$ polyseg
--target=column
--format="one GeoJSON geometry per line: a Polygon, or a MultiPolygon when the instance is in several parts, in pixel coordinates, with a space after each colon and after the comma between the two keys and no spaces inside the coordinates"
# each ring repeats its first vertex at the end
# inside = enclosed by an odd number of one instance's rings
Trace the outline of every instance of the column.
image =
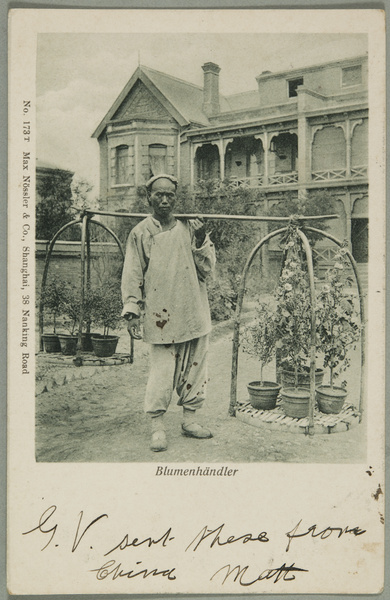
{"type": "Polygon", "coordinates": [[[195,159],[196,151],[198,148],[202,146],[202,144],[200,143],[194,143],[190,142],[190,183],[191,189],[193,189],[195,184],[195,159]]]}
{"type": "Polygon", "coordinates": [[[139,184],[140,176],[139,178],[140,164],[141,158],[139,148],[139,136],[136,134],[134,137],[134,180],[135,186],[136,188],[139,184]]]}
{"type": "Polygon", "coordinates": [[[306,193],[306,186],[311,180],[311,133],[309,124],[305,115],[306,101],[306,93],[304,89],[298,88],[298,158],[297,162],[298,172],[298,181],[299,191],[302,195],[306,193]]]}
{"type": "Polygon", "coordinates": [[[345,127],[344,131],[346,140],[346,177],[348,180],[351,176],[351,138],[352,136],[351,125],[348,114],[346,116],[345,127]]]}
{"type": "Polygon", "coordinates": [[[217,142],[218,151],[219,151],[220,180],[223,181],[225,177],[225,171],[224,150],[224,146],[222,137],[220,137],[217,142]]]}
{"type": "Polygon", "coordinates": [[[233,142],[233,138],[221,138],[219,146],[221,169],[220,167],[221,178],[222,182],[225,177],[226,177],[225,168],[225,158],[227,145],[232,142],[233,142]]]}
{"type": "Polygon", "coordinates": [[[344,204],[346,216],[346,238],[348,241],[348,247],[351,252],[352,250],[352,242],[351,238],[352,232],[352,206],[351,195],[349,189],[345,187],[345,200],[344,204]]]}
{"type": "Polygon", "coordinates": [[[194,186],[194,163],[195,153],[194,146],[190,140],[189,139],[190,147],[190,186],[192,190],[194,186]]]}
{"type": "Polygon", "coordinates": [[[263,133],[254,135],[255,139],[260,139],[262,143],[263,147],[264,155],[264,169],[263,182],[263,186],[267,186],[269,182],[269,138],[268,131],[264,131],[263,133]]]}

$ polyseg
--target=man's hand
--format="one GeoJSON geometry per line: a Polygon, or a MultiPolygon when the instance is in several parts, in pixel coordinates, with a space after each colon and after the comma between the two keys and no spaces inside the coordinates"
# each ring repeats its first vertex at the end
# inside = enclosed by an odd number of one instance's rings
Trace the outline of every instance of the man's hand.
{"type": "Polygon", "coordinates": [[[140,326],[140,318],[134,315],[127,319],[127,329],[130,335],[133,339],[142,339],[141,331],[140,326]]]}
{"type": "Polygon", "coordinates": [[[206,226],[202,217],[201,218],[200,216],[195,219],[191,219],[191,224],[194,229],[195,236],[196,240],[196,246],[199,247],[203,244],[206,234],[206,226]]]}

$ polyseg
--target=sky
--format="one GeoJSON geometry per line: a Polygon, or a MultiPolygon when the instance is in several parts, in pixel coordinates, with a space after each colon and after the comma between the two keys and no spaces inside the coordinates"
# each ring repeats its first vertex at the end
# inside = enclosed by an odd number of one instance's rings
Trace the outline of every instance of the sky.
{"type": "Polygon", "coordinates": [[[38,35],[36,88],[37,100],[37,159],[73,171],[76,177],[88,180],[93,186],[92,197],[99,195],[99,148],[97,140],[90,137],[138,66],[139,61],[144,65],[202,86],[204,74],[200,66],[211,60],[220,66],[220,93],[227,95],[257,89],[255,77],[265,70],[276,72],[364,54],[367,50],[367,36],[363,34],[196,34],[120,34],[47,33],[38,35]]]}

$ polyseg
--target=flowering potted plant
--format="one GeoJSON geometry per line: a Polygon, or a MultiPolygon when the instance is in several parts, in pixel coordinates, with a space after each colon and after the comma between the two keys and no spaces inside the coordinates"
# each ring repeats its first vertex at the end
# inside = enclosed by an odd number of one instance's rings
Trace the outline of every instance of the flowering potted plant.
{"type": "Polygon", "coordinates": [[[353,296],[346,294],[346,288],[351,287],[353,282],[352,278],[348,276],[347,270],[350,265],[346,255],[346,246],[340,248],[335,257],[335,264],[326,272],[325,283],[317,296],[316,308],[317,326],[317,336],[319,340],[319,346],[324,356],[324,367],[329,369],[329,384],[316,387],[317,402],[321,411],[327,413],[340,413],[347,394],[345,385],[335,386],[334,381],[340,373],[348,368],[349,364],[348,353],[351,348],[355,347],[360,335],[359,315],[354,306],[353,296]]]}
{"type": "Polygon", "coordinates": [[[310,315],[311,305],[310,292],[307,272],[304,266],[304,260],[302,254],[300,239],[295,231],[290,230],[285,247],[285,260],[279,282],[275,292],[276,303],[275,320],[275,344],[281,364],[290,371],[290,379],[282,378],[282,403],[285,413],[292,417],[303,417],[308,415],[310,394],[308,386],[303,386],[300,379],[300,375],[308,371],[307,366],[311,333],[311,322],[310,315]]]}
{"type": "Polygon", "coordinates": [[[275,322],[273,312],[269,304],[259,302],[256,308],[256,316],[254,322],[244,328],[242,336],[242,347],[243,351],[259,359],[260,363],[260,367],[259,380],[251,382],[247,385],[251,405],[257,409],[274,409],[281,386],[275,382],[264,381],[263,372],[265,366],[270,363],[275,354],[275,322]]]}
{"type": "Polygon", "coordinates": [[[106,285],[99,288],[94,291],[94,300],[91,309],[91,318],[94,323],[103,327],[103,335],[98,335],[92,334],[92,344],[94,352],[97,356],[104,357],[108,357],[115,353],[119,337],[114,335],[109,335],[109,331],[116,329],[121,320],[121,311],[122,307],[120,291],[116,286],[109,287],[106,285]]]}

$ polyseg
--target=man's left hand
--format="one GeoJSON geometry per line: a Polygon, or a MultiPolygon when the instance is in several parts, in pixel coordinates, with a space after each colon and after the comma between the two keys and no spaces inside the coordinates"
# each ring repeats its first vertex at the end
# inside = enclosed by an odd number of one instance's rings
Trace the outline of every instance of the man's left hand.
{"type": "Polygon", "coordinates": [[[201,218],[200,216],[195,219],[191,220],[191,224],[194,229],[197,247],[199,247],[203,244],[206,234],[206,226],[202,217],[201,218]]]}

